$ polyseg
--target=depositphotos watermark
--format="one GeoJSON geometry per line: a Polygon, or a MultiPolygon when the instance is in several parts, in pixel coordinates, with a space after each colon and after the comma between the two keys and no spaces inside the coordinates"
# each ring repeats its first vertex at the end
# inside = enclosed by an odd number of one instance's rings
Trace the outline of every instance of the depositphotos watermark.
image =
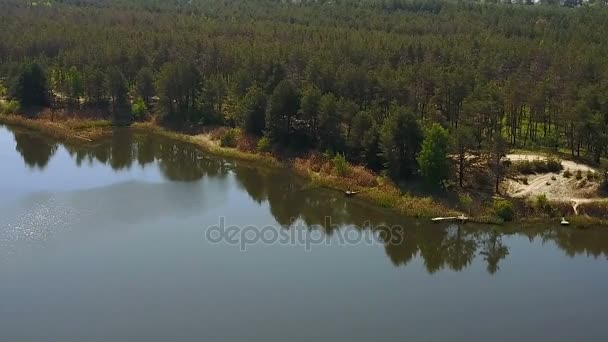
{"type": "Polygon", "coordinates": [[[323,224],[310,226],[298,219],[292,218],[290,225],[284,225],[280,226],[274,225],[259,226],[253,225],[242,226],[234,225],[226,225],[226,217],[219,217],[219,224],[206,228],[205,237],[208,242],[216,244],[225,244],[239,247],[240,251],[246,251],[248,246],[259,244],[272,245],[272,244],[302,246],[309,252],[313,246],[326,244],[351,245],[365,244],[370,245],[378,244],[383,245],[391,244],[396,245],[402,244],[404,237],[402,226],[371,225],[368,221],[361,227],[350,225],[340,225],[332,223],[331,216],[326,216],[323,224]]]}

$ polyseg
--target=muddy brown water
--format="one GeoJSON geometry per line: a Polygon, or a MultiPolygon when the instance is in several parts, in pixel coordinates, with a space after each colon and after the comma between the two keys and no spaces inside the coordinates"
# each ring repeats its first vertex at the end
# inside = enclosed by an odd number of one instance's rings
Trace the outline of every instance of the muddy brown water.
{"type": "Polygon", "coordinates": [[[490,227],[475,225],[434,225],[378,209],[335,191],[312,188],[291,173],[208,156],[191,146],[153,135],[137,135],[128,130],[117,130],[112,137],[91,146],[63,145],[26,130],[0,126],[0,341],[303,341],[316,340],[347,341],[538,341],[607,340],[604,312],[608,304],[608,233],[602,230],[577,231],[560,227],[490,227]]]}

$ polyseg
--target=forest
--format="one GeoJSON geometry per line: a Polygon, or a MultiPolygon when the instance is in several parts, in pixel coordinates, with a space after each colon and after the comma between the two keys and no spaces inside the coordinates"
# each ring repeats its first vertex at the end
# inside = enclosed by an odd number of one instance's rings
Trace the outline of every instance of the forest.
{"type": "Polygon", "coordinates": [[[598,162],[608,154],[608,1],[520,1],[516,3],[433,0],[345,0],[338,1],[220,0],[163,1],[157,0],[74,0],[35,2],[15,0],[0,0],[0,104],[4,112],[44,106],[87,118],[92,115],[119,120],[154,120],[186,131],[211,126],[228,126],[224,144],[235,144],[230,135],[243,134],[256,141],[256,150],[292,155],[316,151],[328,153],[400,180],[421,176],[435,185],[451,178],[461,185],[467,181],[468,155],[484,154],[498,184],[502,171],[501,159],[509,148],[546,149],[598,162]]]}

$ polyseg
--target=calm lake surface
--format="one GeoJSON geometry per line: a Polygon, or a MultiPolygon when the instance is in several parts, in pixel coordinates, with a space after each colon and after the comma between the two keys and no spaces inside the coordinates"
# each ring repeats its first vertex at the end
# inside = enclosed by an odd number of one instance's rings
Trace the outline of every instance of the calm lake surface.
{"type": "Polygon", "coordinates": [[[284,170],[271,170],[208,156],[188,145],[155,136],[134,135],[128,130],[117,131],[112,138],[90,147],[63,145],[23,129],[0,127],[0,341],[373,341],[607,341],[606,311],[608,304],[608,233],[601,230],[576,231],[561,227],[501,228],[470,225],[432,225],[373,208],[332,190],[314,189],[284,170]],[[228,227],[234,234],[226,238],[228,227]]]}

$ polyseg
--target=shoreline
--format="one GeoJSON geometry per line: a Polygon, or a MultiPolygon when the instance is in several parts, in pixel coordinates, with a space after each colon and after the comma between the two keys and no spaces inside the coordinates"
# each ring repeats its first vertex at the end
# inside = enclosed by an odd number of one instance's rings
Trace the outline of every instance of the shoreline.
{"type": "MultiPolygon", "coordinates": [[[[520,218],[507,223],[493,215],[490,208],[483,208],[480,212],[467,214],[455,208],[451,208],[437,202],[430,197],[413,196],[402,192],[393,184],[381,177],[377,177],[377,185],[373,186],[353,185],[353,180],[346,177],[324,174],[305,167],[300,167],[290,160],[281,160],[269,154],[244,152],[234,148],[223,147],[204,135],[189,135],[164,128],[152,122],[134,122],[126,127],[138,132],[156,134],[195,145],[203,151],[212,155],[262,164],[269,167],[282,167],[287,168],[310,181],[311,185],[335,190],[343,192],[349,190],[358,192],[357,197],[372,205],[392,210],[406,217],[428,219],[435,217],[458,216],[463,215],[468,217],[468,222],[482,224],[503,225],[518,224],[543,224],[552,225],[558,223],[557,218],[533,213],[517,211],[520,218]]],[[[112,129],[118,126],[107,120],[94,120],[72,119],[53,121],[26,118],[16,115],[0,115],[0,124],[12,125],[31,129],[59,140],[74,143],[89,143],[112,134],[112,129]]],[[[588,228],[592,226],[608,226],[608,221],[595,217],[579,215],[573,215],[567,217],[573,228],[588,228]]],[[[525,207],[525,199],[507,198],[520,206],[525,207]]],[[[554,203],[559,207],[564,207],[565,203],[554,203]]],[[[606,202],[608,208],[608,201],[594,201],[599,202],[606,202]]]]}

